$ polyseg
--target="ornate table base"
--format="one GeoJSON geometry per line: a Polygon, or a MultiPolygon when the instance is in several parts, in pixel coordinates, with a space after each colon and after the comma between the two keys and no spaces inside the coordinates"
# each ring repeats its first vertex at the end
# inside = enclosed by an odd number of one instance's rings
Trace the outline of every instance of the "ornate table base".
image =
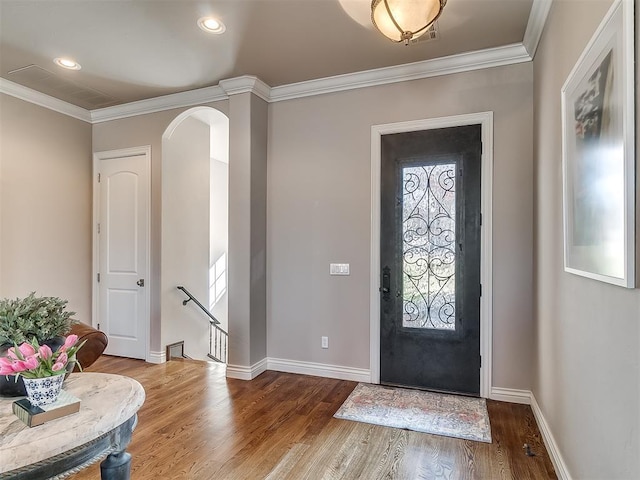
{"type": "Polygon", "coordinates": [[[4,432],[0,442],[0,480],[31,480],[62,479],[106,457],[101,464],[101,479],[106,480],[130,480],[131,456],[126,450],[137,422],[137,412],[144,400],[144,391],[138,382],[132,379],[115,375],[83,373],[71,375],[68,387],[69,391],[81,399],[81,408],[79,413],[58,419],[33,428],[28,428],[11,413],[11,401],[0,401],[0,431],[4,432]]]}

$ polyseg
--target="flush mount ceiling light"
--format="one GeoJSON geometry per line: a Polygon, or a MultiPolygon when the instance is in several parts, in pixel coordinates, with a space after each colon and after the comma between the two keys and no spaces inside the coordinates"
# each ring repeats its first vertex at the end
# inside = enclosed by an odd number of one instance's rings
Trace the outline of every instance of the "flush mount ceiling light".
{"type": "Polygon", "coordinates": [[[438,19],[442,12],[447,0],[373,0],[371,4],[371,17],[373,25],[385,36],[395,42],[404,42],[405,45],[409,45],[409,41],[424,34],[432,23],[438,19]]]}
{"type": "Polygon", "coordinates": [[[73,60],[68,58],[58,57],[53,60],[55,64],[66,69],[73,70],[80,70],[82,66],[73,60]]]}
{"type": "Polygon", "coordinates": [[[225,32],[226,28],[224,24],[219,20],[213,17],[202,17],[197,22],[199,27],[204,31],[208,33],[221,34],[225,32]]]}

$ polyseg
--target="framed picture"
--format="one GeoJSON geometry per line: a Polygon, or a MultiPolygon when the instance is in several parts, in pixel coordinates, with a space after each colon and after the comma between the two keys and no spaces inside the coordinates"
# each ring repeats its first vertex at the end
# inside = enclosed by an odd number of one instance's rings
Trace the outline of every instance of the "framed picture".
{"type": "Polygon", "coordinates": [[[635,196],[634,141],[634,51],[633,1],[617,0],[613,4],[568,77],[562,89],[563,161],[564,260],[565,271],[632,289],[635,284],[635,196]]]}

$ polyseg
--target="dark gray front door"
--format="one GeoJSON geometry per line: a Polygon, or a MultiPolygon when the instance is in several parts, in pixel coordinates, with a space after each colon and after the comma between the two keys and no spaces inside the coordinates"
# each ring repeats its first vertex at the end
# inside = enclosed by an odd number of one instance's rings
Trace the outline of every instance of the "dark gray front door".
{"type": "Polygon", "coordinates": [[[382,136],[381,241],[381,328],[380,377],[381,383],[476,395],[480,394],[480,313],[481,125],[473,125],[386,135],[382,136]]]}

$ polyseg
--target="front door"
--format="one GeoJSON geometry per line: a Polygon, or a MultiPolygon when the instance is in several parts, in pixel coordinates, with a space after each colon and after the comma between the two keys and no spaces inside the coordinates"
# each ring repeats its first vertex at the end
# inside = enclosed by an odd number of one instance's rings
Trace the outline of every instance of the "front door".
{"type": "Polygon", "coordinates": [[[96,198],[98,205],[96,209],[98,238],[97,309],[97,327],[108,335],[107,354],[134,358],[145,359],[147,353],[149,321],[149,191],[150,180],[149,169],[150,161],[148,148],[144,148],[127,151],[101,152],[96,154],[95,166],[98,180],[96,198]]]}
{"type": "Polygon", "coordinates": [[[382,174],[381,201],[381,284],[380,383],[475,395],[480,394],[480,312],[481,132],[481,125],[463,126],[385,135],[381,138],[382,174]]]}

